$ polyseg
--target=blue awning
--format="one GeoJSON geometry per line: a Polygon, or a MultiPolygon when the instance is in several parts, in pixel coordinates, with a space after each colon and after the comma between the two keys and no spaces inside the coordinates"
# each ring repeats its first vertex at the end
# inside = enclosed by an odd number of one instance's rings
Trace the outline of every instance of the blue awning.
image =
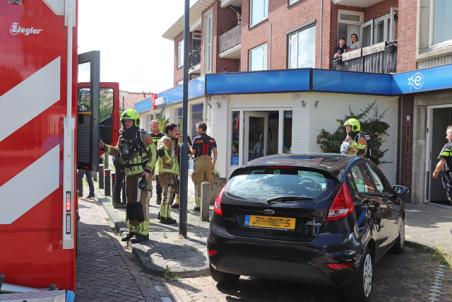
{"type": "MultiPolygon", "coordinates": [[[[189,100],[209,95],[248,94],[296,92],[321,92],[355,94],[363,94],[393,96],[448,89],[452,89],[452,64],[436,67],[395,74],[383,74],[356,72],[315,69],[302,69],[274,70],[254,72],[245,72],[214,74],[209,74],[204,77],[199,77],[189,82],[189,100]]],[[[158,103],[169,105],[182,102],[183,86],[177,86],[159,94],[158,103]]],[[[137,103],[137,110],[151,110],[152,102],[147,99],[137,103]]]]}
{"type": "Polygon", "coordinates": [[[152,98],[147,98],[143,100],[136,103],[135,104],[135,108],[139,114],[144,112],[151,111],[152,109],[152,98]]]}

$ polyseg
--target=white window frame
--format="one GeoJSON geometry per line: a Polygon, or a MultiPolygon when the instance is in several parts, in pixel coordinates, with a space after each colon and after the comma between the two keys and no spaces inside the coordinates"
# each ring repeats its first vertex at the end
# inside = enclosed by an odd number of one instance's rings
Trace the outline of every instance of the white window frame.
{"type": "Polygon", "coordinates": [[[287,59],[288,57],[287,65],[289,69],[304,68],[315,68],[316,54],[316,46],[315,48],[316,42],[317,32],[316,23],[312,23],[288,34],[287,38],[288,44],[288,48],[287,59]],[[315,28],[314,43],[314,66],[299,66],[298,57],[299,59],[299,34],[304,31],[309,29],[311,28],[313,27],[315,28]],[[296,41],[297,41],[296,45],[297,51],[297,57],[296,55],[297,60],[296,67],[291,67],[291,55],[290,38],[295,35],[297,36],[296,41]]]}
{"type": "Polygon", "coordinates": [[[447,46],[451,46],[452,44],[452,39],[447,40],[439,43],[434,44],[433,42],[434,26],[434,12],[435,0],[430,0],[429,15],[429,47],[432,48],[437,48],[447,46]]]}
{"type": "Polygon", "coordinates": [[[364,13],[362,12],[353,11],[345,10],[338,10],[338,23],[344,24],[357,25],[362,25],[363,23],[364,17],[364,13]],[[358,22],[347,20],[341,20],[340,18],[341,14],[346,14],[358,16],[360,17],[360,21],[358,22]]]}
{"type": "Polygon", "coordinates": [[[268,70],[268,44],[266,43],[264,43],[249,50],[248,55],[248,70],[251,71],[257,71],[268,70]],[[260,48],[264,48],[265,46],[265,52],[262,53],[264,54],[262,60],[262,61],[265,65],[265,69],[257,70],[252,70],[252,53],[260,48]]]}
{"type": "Polygon", "coordinates": [[[213,46],[213,15],[212,11],[210,11],[205,14],[204,19],[204,57],[205,58],[204,65],[204,69],[205,73],[211,73],[212,71],[213,46]],[[210,34],[208,30],[210,24],[210,34]]]}
{"type": "Polygon", "coordinates": [[[177,68],[179,68],[183,67],[184,63],[184,39],[182,39],[182,40],[178,42],[177,47],[177,68]]]}
{"type": "Polygon", "coordinates": [[[375,41],[375,37],[377,36],[377,32],[378,28],[376,25],[380,22],[383,22],[384,26],[383,27],[384,34],[383,32],[383,41],[380,42],[384,42],[387,41],[391,38],[387,36],[388,31],[388,27],[391,26],[391,14],[388,14],[381,17],[374,19],[374,23],[373,28],[374,32],[372,36],[372,44],[376,44],[375,41]]]}
{"type": "Polygon", "coordinates": [[[264,18],[261,20],[260,20],[253,24],[253,4],[254,0],[250,0],[250,12],[249,17],[250,15],[249,22],[249,26],[252,27],[253,27],[263,22],[268,19],[269,5],[269,0],[263,0],[264,2],[264,18]]]}
{"type": "Polygon", "coordinates": [[[373,45],[374,37],[374,20],[372,19],[368,21],[362,24],[361,23],[360,32],[361,47],[365,47],[368,46],[373,45]],[[370,26],[370,35],[371,33],[370,41],[370,45],[364,45],[363,30],[366,26],[367,27],[370,26]]]}

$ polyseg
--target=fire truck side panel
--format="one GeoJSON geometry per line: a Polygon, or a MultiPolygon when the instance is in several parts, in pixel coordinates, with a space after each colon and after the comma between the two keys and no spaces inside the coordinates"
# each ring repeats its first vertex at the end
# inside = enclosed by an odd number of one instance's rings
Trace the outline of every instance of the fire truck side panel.
{"type": "MultiPolygon", "coordinates": [[[[0,1],[0,106],[2,114],[0,122],[0,273],[5,274],[5,282],[34,287],[47,287],[52,284],[62,289],[75,289],[75,249],[62,249],[64,195],[62,186],[63,176],[63,147],[64,121],[67,105],[67,27],[65,27],[64,0],[54,1],[33,0],[23,1],[23,5],[14,5],[6,1],[0,1]]],[[[76,67],[76,35],[74,35],[73,61],[76,67]]],[[[73,92],[76,92],[75,67],[72,73],[73,92]]],[[[71,101],[74,118],[76,111],[75,97],[71,101]]]]}

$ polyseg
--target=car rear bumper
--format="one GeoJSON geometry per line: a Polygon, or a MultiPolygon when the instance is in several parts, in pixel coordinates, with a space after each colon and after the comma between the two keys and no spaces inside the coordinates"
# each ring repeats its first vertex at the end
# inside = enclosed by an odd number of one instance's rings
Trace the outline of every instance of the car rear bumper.
{"type": "MultiPolygon", "coordinates": [[[[226,232],[221,228],[211,227],[208,240],[208,249],[217,251],[215,255],[209,257],[210,263],[216,270],[227,273],[249,276],[254,276],[266,278],[299,281],[318,284],[336,285],[346,281],[355,275],[355,268],[359,266],[360,253],[361,247],[356,245],[356,240],[353,245],[338,239],[339,243],[334,247],[322,245],[324,240],[309,242],[293,242],[251,238],[234,236],[226,232]],[[325,265],[331,263],[351,263],[353,267],[341,270],[332,270],[325,265]]],[[[331,238],[326,239],[331,242],[331,238]]]]}

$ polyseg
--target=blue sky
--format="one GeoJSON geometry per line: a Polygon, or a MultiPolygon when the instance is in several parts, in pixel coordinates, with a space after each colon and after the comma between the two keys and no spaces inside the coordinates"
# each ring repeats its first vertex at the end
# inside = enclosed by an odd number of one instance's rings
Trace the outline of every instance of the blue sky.
{"type": "MultiPolygon", "coordinates": [[[[141,92],[145,91],[160,92],[173,86],[173,42],[162,38],[162,34],[183,14],[184,0],[79,0],[79,4],[78,53],[94,50],[101,50],[101,81],[119,82],[121,90],[141,92]]],[[[80,81],[85,80],[82,71],[80,81]]]]}

